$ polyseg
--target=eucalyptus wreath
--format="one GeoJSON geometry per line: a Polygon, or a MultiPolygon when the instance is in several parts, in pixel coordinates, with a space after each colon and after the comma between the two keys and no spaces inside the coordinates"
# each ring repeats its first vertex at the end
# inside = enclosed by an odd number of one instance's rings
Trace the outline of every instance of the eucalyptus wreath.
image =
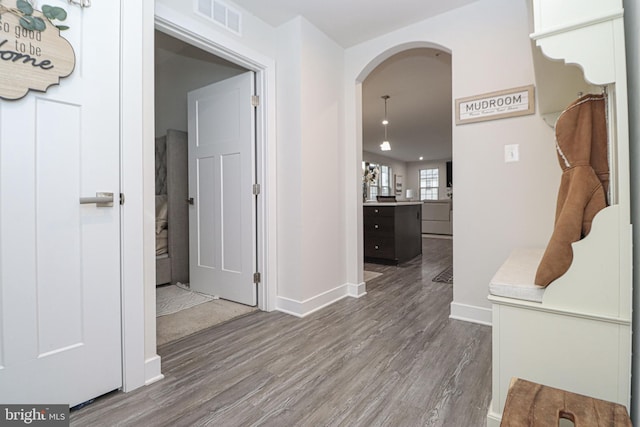
{"type": "MultiPolygon", "coordinates": [[[[33,16],[35,9],[31,0],[16,0],[16,8],[8,8],[0,3],[0,14],[7,12],[19,17],[19,24],[25,29],[31,31],[42,31],[46,29],[46,25],[45,20],[38,16],[33,16]]],[[[42,13],[49,23],[62,31],[69,29],[66,25],[57,24],[56,21],[64,21],[67,17],[67,12],[61,7],[46,5],[42,5],[42,13]]]]}

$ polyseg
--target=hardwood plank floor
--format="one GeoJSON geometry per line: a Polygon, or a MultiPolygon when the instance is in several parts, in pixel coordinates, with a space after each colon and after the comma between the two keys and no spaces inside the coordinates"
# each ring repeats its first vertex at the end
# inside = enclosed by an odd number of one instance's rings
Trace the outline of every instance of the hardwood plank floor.
{"type": "Polygon", "coordinates": [[[365,269],[384,273],[367,284],[367,295],[359,299],[346,298],[303,319],[279,313],[256,312],[160,347],[164,380],[130,393],[114,392],[71,414],[71,426],[432,426],[483,427],[491,393],[491,328],[449,319],[449,305],[452,299],[452,286],[430,281],[452,261],[452,240],[423,239],[423,255],[398,267],[366,264],[365,269]]]}

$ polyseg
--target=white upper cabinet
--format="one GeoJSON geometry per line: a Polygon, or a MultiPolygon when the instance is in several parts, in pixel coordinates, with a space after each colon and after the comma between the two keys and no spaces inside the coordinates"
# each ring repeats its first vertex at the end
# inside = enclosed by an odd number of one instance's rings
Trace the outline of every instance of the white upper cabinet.
{"type": "Polygon", "coordinates": [[[625,62],[622,0],[533,0],[534,28],[533,38],[546,56],[555,59],[562,59],[567,63],[579,64],[584,71],[586,80],[592,84],[603,85],[620,81],[621,76],[625,76],[625,62]]]}
{"type": "Polygon", "coordinates": [[[622,0],[534,0],[534,13],[535,29],[537,33],[547,32],[551,32],[561,28],[590,25],[597,21],[615,16],[622,16],[623,7],[622,0]]]}

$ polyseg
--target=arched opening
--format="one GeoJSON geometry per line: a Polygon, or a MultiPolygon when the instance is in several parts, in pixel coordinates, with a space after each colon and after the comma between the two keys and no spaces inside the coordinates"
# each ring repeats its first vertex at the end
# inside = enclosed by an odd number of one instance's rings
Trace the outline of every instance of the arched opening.
{"type": "MultiPolygon", "coordinates": [[[[381,175],[372,188],[368,187],[360,193],[371,201],[377,195],[394,195],[399,203],[410,199],[415,202],[430,199],[447,202],[446,207],[438,207],[439,212],[446,211],[446,219],[441,214],[437,221],[427,217],[421,228],[425,236],[452,239],[452,214],[451,210],[452,182],[451,166],[453,158],[452,139],[452,86],[451,51],[443,46],[428,42],[410,42],[393,47],[379,54],[368,63],[356,78],[356,147],[358,176],[362,177],[365,163],[378,166],[381,175]],[[385,126],[381,123],[384,113],[384,96],[388,96],[389,125],[385,126]],[[387,127],[391,151],[381,151],[380,144],[384,138],[385,127],[387,127]]],[[[356,244],[359,276],[365,279],[364,268],[365,257],[363,223],[363,210],[359,210],[356,244]]]]}

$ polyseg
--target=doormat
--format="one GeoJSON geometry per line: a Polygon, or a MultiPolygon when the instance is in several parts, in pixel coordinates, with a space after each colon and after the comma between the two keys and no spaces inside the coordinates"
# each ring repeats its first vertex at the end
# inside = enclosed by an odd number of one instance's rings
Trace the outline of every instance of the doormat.
{"type": "Polygon", "coordinates": [[[188,284],[183,284],[178,282],[176,285],[167,285],[156,287],[156,316],[158,317],[178,312],[212,300],[217,299],[216,297],[196,292],[189,289],[188,284]]]}
{"type": "Polygon", "coordinates": [[[376,272],[372,271],[364,270],[363,278],[364,282],[367,282],[376,278],[382,275],[383,273],[376,272]]]}
{"type": "Polygon", "coordinates": [[[453,283],[453,266],[450,266],[446,268],[446,269],[442,271],[431,280],[435,282],[451,284],[453,283]]]}

